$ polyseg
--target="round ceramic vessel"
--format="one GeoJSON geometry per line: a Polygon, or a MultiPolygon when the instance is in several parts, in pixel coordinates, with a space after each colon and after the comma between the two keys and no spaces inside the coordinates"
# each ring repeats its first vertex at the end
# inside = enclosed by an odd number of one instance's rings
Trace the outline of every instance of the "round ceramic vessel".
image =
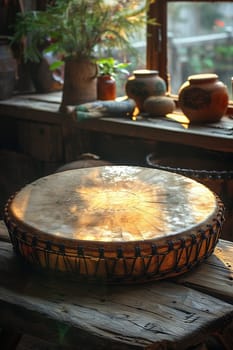
{"type": "Polygon", "coordinates": [[[141,113],[144,111],[144,101],[150,96],[161,96],[165,95],[166,91],[166,84],[164,80],[159,76],[159,72],[155,70],[148,70],[137,70],[133,72],[133,76],[129,77],[126,86],[126,92],[129,97],[135,100],[137,107],[141,113]]]}
{"type": "Polygon", "coordinates": [[[207,122],[215,122],[219,121],[226,111],[228,104],[228,96],[227,87],[218,79],[218,75],[214,74],[199,74],[190,76],[186,82],[181,86],[178,94],[178,98],[179,106],[183,112],[188,118],[192,122],[198,123],[207,122]]]}
{"type": "Polygon", "coordinates": [[[116,98],[116,83],[115,78],[109,75],[101,75],[103,76],[98,76],[97,81],[97,99],[100,100],[115,100],[116,98]]]}
{"type": "Polygon", "coordinates": [[[175,103],[170,97],[162,96],[149,96],[144,102],[144,108],[145,112],[149,114],[150,117],[163,116],[174,111],[175,107],[175,103]]]}
{"type": "Polygon", "coordinates": [[[13,56],[13,54],[6,40],[1,40],[0,38],[0,100],[6,99],[10,98],[13,94],[14,89],[16,84],[16,62],[13,56]]]}

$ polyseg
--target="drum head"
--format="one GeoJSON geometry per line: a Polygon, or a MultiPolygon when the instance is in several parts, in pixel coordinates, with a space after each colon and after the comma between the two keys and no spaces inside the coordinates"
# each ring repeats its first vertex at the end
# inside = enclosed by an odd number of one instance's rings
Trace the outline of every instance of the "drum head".
{"type": "Polygon", "coordinates": [[[223,207],[216,195],[203,185],[191,179],[177,174],[155,169],[129,166],[104,166],[72,170],[51,175],[40,179],[26,186],[7,203],[5,219],[16,251],[30,262],[49,269],[65,271],[92,278],[99,277],[109,280],[141,279],[146,277],[159,278],[186,270],[190,266],[212,253],[220,233],[223,207]],[[169,258],[163,267],[160,262],[161,254],[169,258]],[[177,258],[177,252],[181,253],[180,264],[180,270],[177,258]],[[127,266],[134,261],[135,268],[127,266]],[[29,252],[25,253],[25,247],[30,247],[29,252]],[[197,255],[197,244],[201,245],[197,255]],[[54,258],[59,259],[59,264],[55,263],[54,258]],[[149,265],[145,267],[145,258],[149,265]],[[188,258],[192,249],[194,253],[188,258]],[[125,261],[126,269],[122,268],[125,261]],[[104,269],[104,264],[110,265],[104,269]],[[47,255],[46,260],[42,251],[47,255]],[[84,261],[88,267],[84,268],[84,261]]]}

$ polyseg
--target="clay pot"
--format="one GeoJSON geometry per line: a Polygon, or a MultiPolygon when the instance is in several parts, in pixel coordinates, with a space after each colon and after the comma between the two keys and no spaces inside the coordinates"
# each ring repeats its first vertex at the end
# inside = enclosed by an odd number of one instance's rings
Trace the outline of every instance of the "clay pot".
{"type": "Polygon", "coordinates": [[[6,99],[10,98],[13,94],[16,83],[16,61],[13,56],[13,54],[6,40],[0,40],[0,100],[6,99]]]}
{"type": "Polygon", "coordinates": [[[199,74],[190,76],[186,82],[180,87],[178,94],[178,98],[179,106],[183,112],[188,118],[192,122],[217,122],[223,116],[227,109],[229,97],[228,96],[227,87],[218,79],[218,75],[214,74],[199,74]]]}
{"type": "Polygon", "coordinates": [[[89,60],[71,58],[66,60],[65,64],[63,92],[62,101],[60,109],[61,111],[65,111],[67,106],[73,105],[77,105],[97,100],[97,64],[89,60]]]}
{"type": "Polygon", "coordinates": [[[102,75],[97,77],[97,99],[100,100],[115,100],[116,96],[116,82],[114,78],[110,75],[102,75]]]}
{"type": "Polygon", "coordinates": [[[166,91],[166,84],[164,80],[160,77],[158,71],[154,70],[148,70],[137,70],[133,72],[133,76],[129,77],[126,83],[126,91],[127,95],[135,101],[138,108],[140,112],[144,112],[144,101],[150,96],[161,96],[165,95],[166,91]]]}
{"type": "Polygon", "coordinates": [[[144,111],[150,115],[150,117],[163,116],[174,111],[175,107],[175,103],[170,97],[162,96],[149,96],[144,102],[144,111]]]}
{"type": "Polygon", "coordinates": [[[60,91],[63,89],[63,85],[61,81],[62,79],[59,80],[54,78],[56,74],[49,69],[49,63],[45,58],[41,58],[40,62],[28,62],[29,69],[31,78],[35,88],[37,92],[42,93],[46,93],[51,92],[60,91]]]}

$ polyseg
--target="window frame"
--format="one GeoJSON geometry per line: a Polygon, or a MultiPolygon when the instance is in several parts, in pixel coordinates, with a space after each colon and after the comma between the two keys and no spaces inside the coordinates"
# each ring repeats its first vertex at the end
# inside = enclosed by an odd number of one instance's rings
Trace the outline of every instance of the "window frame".
{"type": "MultiPolygon", "coordinates": [[[[233,0],[156,0],[150,7],[148,15],[152,18],[155,18],[158,24],[159,25],[154,26],[150,25],[147,26],[147,41],[146,39],[147,47],[147,60],[146,64],[148,69],[154,69],[158,70],[160,75],[166,82],[169,92],[169,84],[170,76],[167,67],[168,60],[167,57],[168,53],[167,46],[167,11],[169,2],[184,2],[189,1],[198,3],[203,1],[212,3],[215,2],[233,2],[233,0]]],[[[230,109],[233,113],[233,101],[230,101],[229,104],[230,109]]],[[[176,94],[173,98],[177,99],[176,94]]]]}

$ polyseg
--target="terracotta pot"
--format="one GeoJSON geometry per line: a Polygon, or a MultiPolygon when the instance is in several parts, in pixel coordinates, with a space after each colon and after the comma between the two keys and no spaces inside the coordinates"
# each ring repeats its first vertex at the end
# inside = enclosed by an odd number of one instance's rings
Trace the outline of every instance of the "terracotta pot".
{"type": "Polygon", "coordinates": [[[116,82],[114,78],[112,76],[108,75],[102,75],[97,78],[97,99],[100,100],[115,100],[116,96],[116,82]]]}
{"type": "Polygon", "coordinates": [[[142,70],[138,70],[134,71],[134,75],[128,78],[126,85],[126,92],[129,97],[135,100],[137,106],[140,112],[144,112],[144,101],[150,96],[161,96],[165,95],[166,91],[166,84],[164,80],[159,76],[158,71],[154,70],[148,70],[144,69],[142,70]]]}
{"type": "Polygon", "coordinates": [[[97,100],[97,65],[89,60],[80,59],[80,60],[72,58],[73,59],[67,59],[65,63],[64,78],[63,93],[61,106],[60,110],[65,110],[67,106],[73,105],[77,105],[97,100]]]}
{"type": "Polygon", "coordinates": [[[190,122],[217,122],[223,116],[227,109],[229,96],[228,95],[227,88],[222,82],[218,80],[218,75],[214,74],[199,74],[190,76],[186,82],[182,85],[178,93],[179,102],[179,106],[185,115],[189,118],[190,122]]]}

